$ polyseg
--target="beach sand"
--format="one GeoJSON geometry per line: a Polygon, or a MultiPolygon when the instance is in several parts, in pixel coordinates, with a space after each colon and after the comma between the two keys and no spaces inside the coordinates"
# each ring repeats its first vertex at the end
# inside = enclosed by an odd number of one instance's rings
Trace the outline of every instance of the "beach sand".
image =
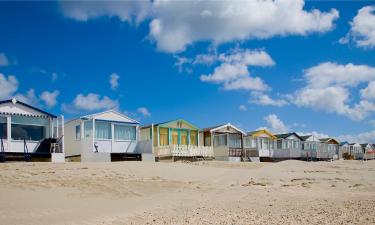
{"type": "Polygon", "coordinates": [[[375,224],[375,161],[366,161],[304,162],[291,160],[277,163],[236,163],[208,161],[189,163],[178,162],[174,163],[130,162],[98,163],[66,163],[62,164],[40,163],[10,163],[0,164],[0,224],[155,224],[365,224],[375,224]]]}

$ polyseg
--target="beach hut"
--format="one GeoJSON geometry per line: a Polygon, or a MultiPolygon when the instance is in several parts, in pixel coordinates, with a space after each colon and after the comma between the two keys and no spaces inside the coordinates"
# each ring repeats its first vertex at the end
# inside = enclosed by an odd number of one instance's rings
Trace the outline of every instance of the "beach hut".
{"type": "Polygon", "coordinates": [[[259,157],[260,162],[261,161],[268,161],[270,160],[272,155],[275,148],[275,141],[277,138],[275,135],[268,131],[264,129],[262,130],[258,130],[250,132],[247,133],[244,137],[244,151],[246,155],[250,155],[250,157],[259,157]]]}
{"type": "Polygon", "coordinates": [[[303,141],[301,137],[297,134],[293,132],[293,133],[276,134],[276,139],[277,137],[276,143],[276,147],[274,151],[273,152],[272,158],[277,160],[288,159],[300,159],[301,157],[302,141],[303,141]]]}
{"type": "Polygon", "coordinates": [[[350,154],[350,147],[348,142],[346,141],[342,141],[344,142],[340,142],[339,147],[339,159],[343,159],[343,154],[345,153],[350,154]]]}
{"type": "Polygon", "coordinates": [[[124,160],[141,160],[141,154],[135,151],[137,144],[139,128],[139,124],[136,120],[132,119],[125,115],[114,110],[109,110],[103,112],[79,117],[79,118],[68,121],[65,125],[66,137],[65,136],[66,156],[70,161],[95,162],[106,162],[124,160]]]}
{"type": "Polygon", "coordinates": [[[363,159],[364,155],[362,151],[362,146],[358,143],[350,143],[349,146],[350,150],[348,151],[351,153],[349,154],[354,156],[354,159],[363,159]]]}
{"type": "Polygon", "coordinates": [[[213,151],[211,146],[204,146],[203,142],[203,138],[200,134],[200,129],[196,126],[185,120],[181,119],[171,121],[153,124],[141,127],[140,132],[140,138],[136,152],[140,152],[146,156],[148,160],[174,159],[213,158],[213,151]]]}
{"type": "Polygon", "coordinates": [[[334,138],[328,137],[330,138],[325,138],[319,139],[321,143],[319,149],[322,153],[319,158],[322,159],[338,159],[339,157],[339,141],[338,141],[334,138]]]}
{"type": "Polygon", "coordinates": [[[319,138],[311,134],[312,135],[308,135],[300,136],[302,140],[301,158],[304,159],[308,160],[312,160],[329,157],[326,155],[328,155],[327,152],[321,151],[320,150],[321,146],[319,138]]]}
{"type": "Polygon", "coordinates": [[[366,144],[361,144],[363,155],[364,153],[364,157],[362,157],[366,160],[375,159],[375,147],[374,145],[369,143],[364,143],[366,144]]]}
{"type": "Polygon", "coordinates": [[[243,135],[246,135],[242,130],[231,124],[227,123],[228,124],[219,125],[203,129],[204,130],[200,132],[202,137],[203,135],[204,145],[205,146],[213,147],[213,149],[215,160],[226,161],[243,161],[243,135]]]}
{"type": "Polygon", "coordinates": [[[63,142],[64,134],[64,120],[62,116],[58,117],[42,110],[13,98],[10,100],[0,101],[0,138],[1,144],[0,157],[1,161],[8,160],[15,160],[20,159],[37,161],[41,160],[43,161],[64,162],[65,159],[63,142]]]}

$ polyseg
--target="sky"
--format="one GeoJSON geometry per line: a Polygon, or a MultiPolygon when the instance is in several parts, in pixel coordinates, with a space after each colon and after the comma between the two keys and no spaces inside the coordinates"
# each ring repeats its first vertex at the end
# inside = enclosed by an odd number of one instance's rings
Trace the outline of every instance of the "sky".
{"type": "Polygon", "coordinates": [[[80,116],[110,109],[115,109],[145,124],[162,122],[182,118],[202,128],[227,123],[231,123],[246,131],[265,128],[277,133],[289,132],[310,133],[320,137],[329,136],[352,142],[375,142],[375,1],[306,1],[301,0],[231,1],[156,1],[96,2],[0,2],[0,100],[15,98],[57,115],[64,115],[66,120],[80,116]]]}

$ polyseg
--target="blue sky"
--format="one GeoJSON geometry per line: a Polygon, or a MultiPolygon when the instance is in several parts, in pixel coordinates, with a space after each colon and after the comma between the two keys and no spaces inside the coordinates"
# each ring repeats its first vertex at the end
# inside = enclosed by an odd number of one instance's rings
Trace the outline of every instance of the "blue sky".
{"type": "Polygon", "coordinates": [[[303,133],[315,132],[319,135],[326,134],[344,139],[375,142],[375,81],[375,42],[375,1],[309,1],[305,3],[301,1],[267,2],[216,2],[176,2],[100,2],[0,2],[0,99],[15,97],[56,114],[63,114],[67,119],[115,107],[144,124],[182,118],[190,121],[200,127],[205,127],[230,122],[247,131],[265,127],[275,132],[295,131],[303,133]]]}

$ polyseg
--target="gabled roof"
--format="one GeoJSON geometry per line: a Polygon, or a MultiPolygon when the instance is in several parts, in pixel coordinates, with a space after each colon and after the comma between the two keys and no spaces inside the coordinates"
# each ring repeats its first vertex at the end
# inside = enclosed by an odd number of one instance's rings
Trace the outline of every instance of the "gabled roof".
{"type": "Polygon", "coordinates": [[[322,138],[318,140],[321,140],[319,141],[326,143],[330,141],[333,141],[337,143],[335,144],[339,144],[341,143],[334,138],[322,138]]]}
{"type": "Polygon", "coordinates": [[[314,135],[303,135],[305,136],[300,136],[303,141],[305,141],[312,136],[314,135]]]}
{"type": "MultiPolygon", "coordinates": [[[[109,110],[105,111],[97,113],[84,116],[79,117],[82,119],[89,119],[100,116],[101,115],[103,115],[109,113],[113,113],[127,120],[129,120],[129,123],[139,124],[139,122],[115,110],[109,110]]],[[[116,122],[116,119],[112,120],[116,122]]]]}
{"type": "Polygon", "coordinates": [[[249,132],[248,131],[247,136],[257,136],[263,133],[267,134],[268,135],[273,139],[277,139],[277,137],[275,135],[268,131],[264,129],[260,130],[258,130],[249,132]]]}
{"type": "Polygon", "coordinates": [[[208,131],[213,132],[221,129],[226,127],[230,127],[239,132],[243,134],[244,136],[245,134],[245,132],[244,132],[240,129],[230,123],[226,123],[228,124],[220,125],[213,127],[203,129],[204,131],[208,131]]]}
{"type": "MultiPolygon", "coordinates": [[[[19,104],[36,111],[49,117],[56,118],[58,117],[54,115],[40,109],[32,106],[23,102],[19,101],[15,99],[10,99],[8,100],[0,101],[0,105],[2,104],[6,104],[10,103],[15,104],[13,105],[19,104]]],[[[31,116],[29,115],[25,115],[14,113],[15,114],[9,113],[3,112],[5,113],[0,112],[0,114],[20,115],[23,116],[31,116]]]]}
{"type": "Polygon", "coordinates": [[[143,126],[140,128],[148,128],[154,126],[165,126],[171,123],[173,123],[179,121],[183,122],[196,129],[196,130],[200,130],[200,128],[198,128],[198,127],[183,119],[174,119],[176,120],[172,120],[160,123],[156,123],[143,126]]]}
{"type": "Polygon", "coordinates": [[[363,143],[365,144],[360,144],[361,146],[365,148],[366,146],[367,148],[368,143],[363,143]]]}
{"type": "Polygon", "coordinates": [[[356,145],[361,145],[357,143],[350,143],[348,144],[352,146],[353,144],[353,146],[356,145]]]}
{"type": "Polygon", "coordinates": [[[210,131],[214,129],[222,126],[226,124],[221,124],[219,125],[205,128],[201,129],[204,131],[210,131]]]}
{"type": "Polygon", "coordinates": [[[302,139],[297,133],[293,132],[290,133],[278,134],[274,135],[279,139],[285,139],[293,135],[294,135],[300,139],[301,141],[302,139]]]}
{"type": "Polygon", "coordinates": [[[345,142],[340,142],[340,146],[342,146],[346,144],[350,145],[349,144],[347,141],[343,141],[345,142]]]}

